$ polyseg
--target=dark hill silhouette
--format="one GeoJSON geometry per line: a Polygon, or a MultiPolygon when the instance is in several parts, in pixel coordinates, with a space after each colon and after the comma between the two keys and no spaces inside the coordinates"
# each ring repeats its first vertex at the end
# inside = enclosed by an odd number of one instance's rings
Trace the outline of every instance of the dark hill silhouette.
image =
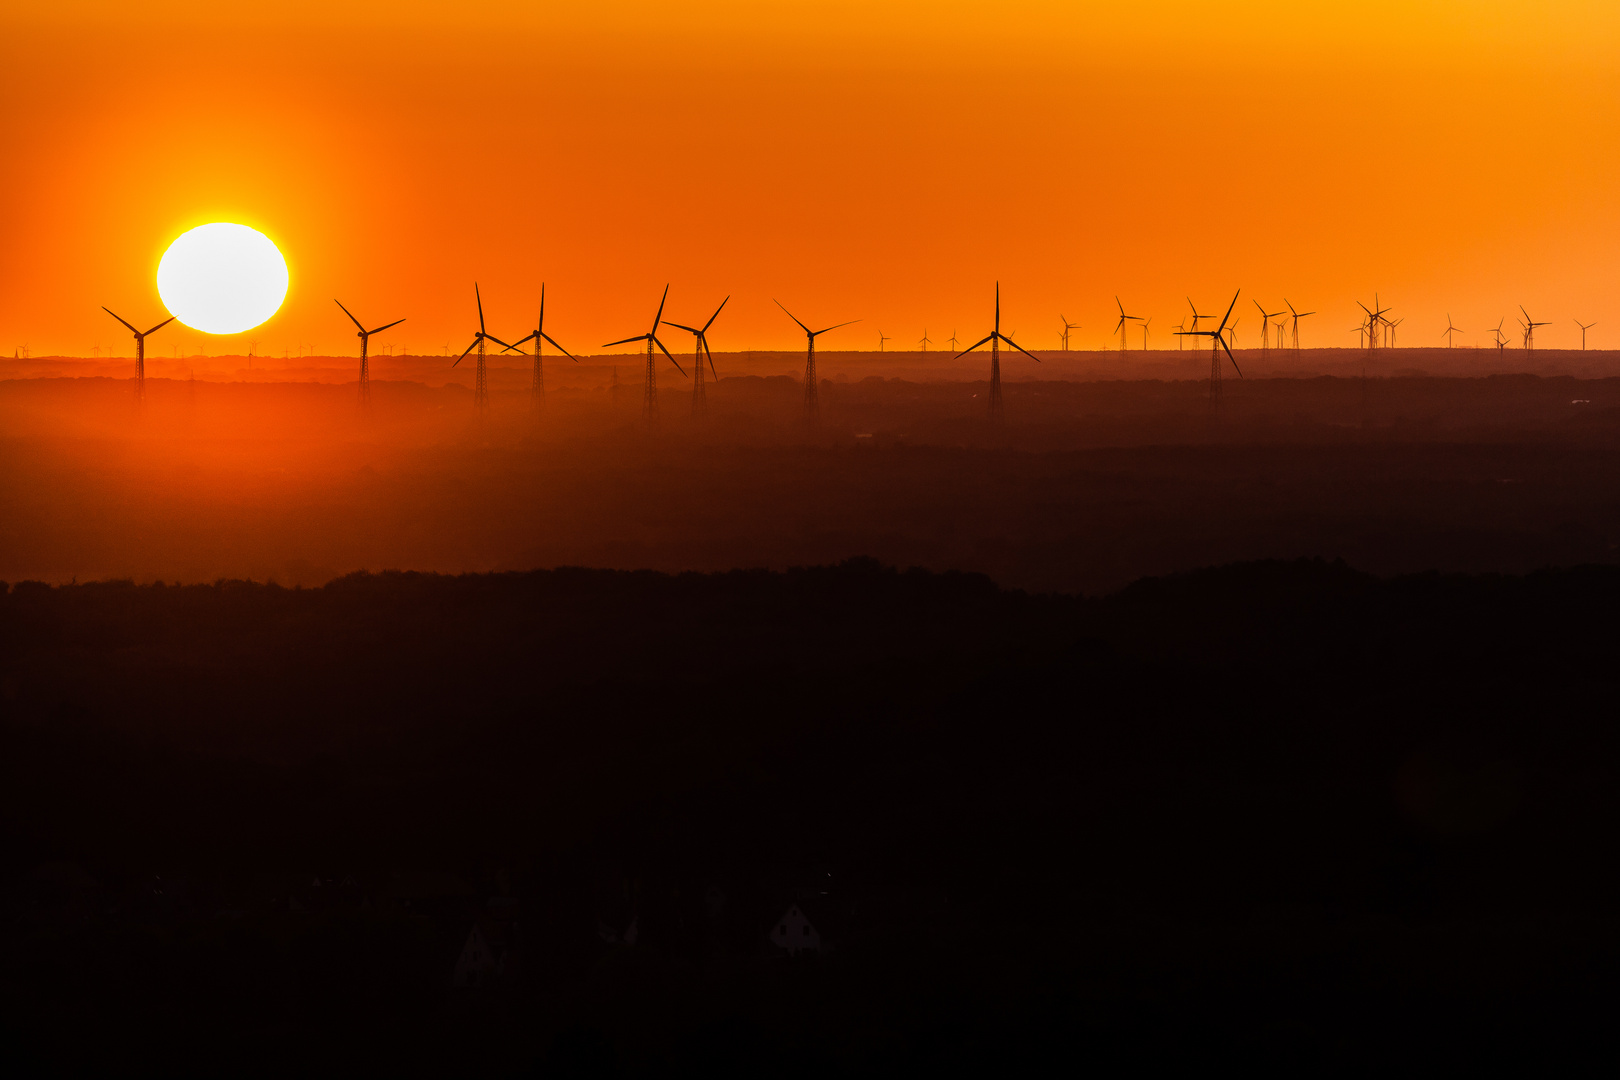
{"type": "Polygon", "coordinates": [[[573,569],[502,575],[355,574],[320,588],[16,584],[0,600],[0,761],[7,1045],[42,1069],[91,1071],[157,1060],[173,1074],[265,1069],[504,1072],[987,1072],[1090,1064],[1113,1071],[1237,1058],[1261,1067],[1363,1071],[1393,1057],[1421,1064],[1573,1063],[1600,1048],[1617,979],[1616,656],[1620,569],[1591,567],[1514,576],[1421,575],[1384,580],[1323,561],[1248,563],[1144,581],[1102,598],[1004,592],[979,575],[899,572],[859,559],[832,568],[681,576],[573,569]],[[792,902],[809,912],[828,948],[815,959],[778,959],[762,936],[792,902]],[[476,993],[450,986],[473,927],[503,950],[498,983],[476,993]],[[88,1014],[105,1038],[73,1039],[88,1014]]]}

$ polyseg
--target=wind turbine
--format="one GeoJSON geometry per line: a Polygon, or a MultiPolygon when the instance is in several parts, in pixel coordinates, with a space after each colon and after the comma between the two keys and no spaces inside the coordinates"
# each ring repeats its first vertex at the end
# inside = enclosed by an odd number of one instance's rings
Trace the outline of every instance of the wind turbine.
{"type": "MultiPolygon", "coordinates": [[[[334,300],[357,327],[357,335],[361,341],[361,348],[359,378],[359,395],[362,407],[370,404],[370,393],[368,352],[370,336],[402,323],[406,319],[401,319],[389,324],[367,331],[360,322],[340,301],[334,300]]],[[[250,357],[252,343],[250,343],[250,357]]]]}
{"type": "Polygon", "coordinates": [[[926,355],[927,345],[933,342],[928,336],[925,328],[923,336],[918,340],[921,347],[921,351],[926,355]]]}
{"type": "Polygon", "coordinates": [[[1458,332],[1467,332],[1463,329],[1454,327],[1448,312],[1447,318],[1448,322],[1447,330],[1443,332],[1441,336],[1446,338],[1448,342],[1448,349],[1453,347],[1453,335],[1458,332]]]}
{"type": "Polygon", "coordinates": [[[1574,320],[1576,324],[1581,330],[1582,351],[1586,351],[1586,331],[1595,326],[1595,322],[1591,324],[1581,324],[1578,320],[1574,320]]]}
{"type": "Polygon", "coordinates": [[[1522,322],[1524,329],[1524,348],[1528,351],[1534,351],[1534,329],[1549,324],[1545,322],[1534,322],[1521,304],[1521,311],[1524,315],[1522,322]]]}
{"type": "Polygon", "coordinates": [[[1119,309],[1120,316],[1114,332],[1120,335],[1122,353],[1127,347],[1127,338],[1126,334],[1127,322],[1131,320],[1140,321],[1140,317],[1125,313],[1122,304],[1116,294],[1116,304],[1119,309]]]}
{"type": "Polygon", "coordinates": [[[1186,329],[1184,317],[1182,321],[1172,325],[1173,330],[1177,332],[1178,338],[1178,351],[1181,351],[1184,343],[1180,339],[1180,334],[1186,329]]]}
{"type": "Polygon", "coordinates": [[[537,410],[544,408],[545,393],[542,354],[542,342],[549,342],[561,353],[578,364],[578,359],[557,343],[543,331],[545,303],[545,283],[542,283],[542,294],[536,330],[507,348],[515,350],[530,340],[534,340],[533,371],[531,386],[531,401],[537,410]]]}
{"type": "Polygon", "coordinates": [[[714,369],[711,352],[705,335],[729,300],[729,294],[706,323],[700,329],[672,322],[667,325],[693,333],[695,339],[696,357],[692,409],[694,417],[706,413],[706,398],[704,373],[704,361],[707,357],[710,373],[718,377],[714,369]]]}
{"type": "MultiPolygon", "coordinates": [[[[1270,347],[1269,328],[1269,319],[1278,318],[1284,314],[1283,312],[1269,313],[1257,301],[1253,301],[1263,317],[1262,332],[1262,353],[1268,352],[1270,347]]],[[[1279,322],[1279,334],[1278,347],[1281,348],[1281,325],[1279,322]]]]}
{"type": "Polygon", "coordinates": [[[1063,351],[1070,351],[1070,347],[1071,343],[1070,338],[1071,331],[1081,328],[1080,324],[1073,324],[1064,316],[1060,315],[1060,318],[1063,323],[1062,344],[1063,351]]]}
{"type": "Polygon", "coordinates": [[[985,338],[957,354],[957,358],[987,343],[991,344],[991,381],[989,397],[989,414],[992,420],[1000,420],[1003,416],[1003,406],[1000,377],[999,345],[1002,341],[1040,363],[1039,358],[1016,344],[1009,336],[1002,335],[999,330],[1000,313],[998,280],[995,290],[995,313],[992,333],[985,338]]]}
{"type": "Polygon", "coordinates": [[[510,348],[507,343],[486,332],[479,288],[475,281],[475,297],[478,308],[480,327],[470,344],[452,365],[453,369],[476,347],[477,351],[475,384],[475,405],[481,417],[488,406],[488,398],[486,368],[486,340],[510,348]]]}
{"type": "Polygon", "coordinates": [[[1389,310],[1381,307],[1376,293],[1375,302],[1372,310],[1358,300],[1357,303],[1368,316],[1366,348],[1375,349],[1379,347],[1379,328],[1381,324],[1387,325],[1388,321],[1385,317],[1389,310]]]}
{"type": "Polygon", "coordinates": [[[1198,323],[1200,319],[1213,318],[1213,315],[1204,315],[1197,312],[1195,307],[1189,297],[1187,297],[1192,316],[1192,325],[1189,332],[1198,332],[1198,323]]]}
{"type": "Polygon", "coordinates": [[[136,401],[144,401],[144,342],[146,337],[174,320],[174,315],[143,333],[104,306],[104,310],[131,331],[134,336],[136,345],[136,401]]]}
{"type": "Polygon", "coordinates": [[[884,351],[884,343],[891,338],[883,334],[881,330],[879,330],[880,338],[880,353],[884,351]]]}
{"type": "Polygon", "coordinates": [[[1210,382],[1210,399],[1212,406],[1219,404],[1221,393],[1221,354],[1224,350],[1241,379],[1242,375],[1225,337],[1227,325],[1241,291],[1240,289],[1234,296],[1228,311],[1215,331],[1202,331],[1194,330],[1181,332],[1181,336],[1206,336],[1212,338],[1212,364],[1210,382]]]}
{"type": "Polygon", "coordinates": [[[948,343],[952,349],[958,349],[959,344],[956,332],[953,330],[952,336],[948,339],[948,343]]]}
{"type": "Polygon", "coordinates": [[[805,385],[805,417],[807,422],[813,424],[819,420],[819,399],[815,360],[815,339],[823,333],[862,321],[858,319],[838,324],[816,331],[812,331],[778,301],[774,301],[807,334],[807,361],[805,385]]]}
{"type": "Polygon", "coordinates": [[[1149,328],[1153,317],[1148,317],[1143,323],[1142,328],[1144,332],[1144,338],[1143,351],[1148,351],[1148,346],[1149,328]]]}
{"type": "Polygon", "coordinates": [[[1297,312],[1285,298],[1285,304],[1288,308],[1292,321],[1292,347],[1297,354],[1300,348],[1298,323],[1299,319],[1316,313],[1313,311],[1302,313],[1297,312]]]}
{"type": "Polygon", "coordinates": [[[664,353],[682,374],[686,374],[656,335],[669,287],[667,283],[649,333],[607,343],[604,348],[643,340],[647,341],[647,355],[644,394],[644,419],[654,426],[658,421],[658,406],[654,346],[664,353]]]}

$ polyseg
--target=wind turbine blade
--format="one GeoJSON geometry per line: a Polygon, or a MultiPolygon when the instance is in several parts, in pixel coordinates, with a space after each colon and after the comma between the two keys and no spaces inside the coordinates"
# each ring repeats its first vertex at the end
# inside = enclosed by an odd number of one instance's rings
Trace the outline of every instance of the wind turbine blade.
{"type": "Polygon", "coordinates": [[[401,319],[377,328],[370,331],[366,331],[367,335],[375,334],[391,328],[398,325],[407,319],[401,319]]]}
{"type": "Polygon", "coordinates": [[[484,315],[481,304],[481,294],[475,281],[475,297],[477,302],[480,325],[480,333],[483,333],[485,329],[484,315]]]}
{"type": "Polygon", "coordinates": [[[537,333],[543,330],[545,302],[545,284],[543,281],[542,286],[542,292],[541,301],[537,326],[537,333]]]}
{"type": "Polygon", "coordinates": [[[351,320],[362,334],[366,332],[364,327],[354,315],[339,301],[334,299],[337,304],[351,320]]]}
{"type": "Polygon", "coordinates": [[[1236,302],[1241,292],[1241,288],[1234,296],[1232,303],[1229,305],[1229,309],[1218,328],[1217,333],[1224,330],[1231,315],[1232,311],[1235,307],[1236,302]]]}
{"type": "Polygon", "coordinates": [[[703,330],[706,331],[712,324],[726,305],[729,300],[729,294],[722,302],[711,317],[704,325],[703,330]]]}
{"type": "Polygon", "coordinates": [[[1216,339],[1220,344],[1227,354],[1241,378],[1243,377],[1240,367],[1238,366],[1230,348],[1222,335],[1216,334],[1216,339]]]}
{"type": "Polygon", "coordinates": [[[658,310],[655,315],[655,319],[651,334],[655,335],[661,321],[662,311],[667,300],[667,293],[670,286],[666,282],[666,287],[662,296],[658,310]]]}
{"type": "Polygon", "coordinates": [[[135,335],[140,336],[140,332],[135,329],[136,328],[104,306],[102,310],[106,311],[127,328],[135,335]]]}
{"type": "Polygon", "coordinates": [[[995,335],[1003,342],[1030,357],[1040,363],[1040,358],[1035,356],[1027,350],[1017,344],[1009,338],[998,333],[995,335]]]}
{"type": "Polygon", "coordinates": [[[858,319],[835,325],[819,331],[814,332],[816,337],[832,330],[857,323],[863,320],[858,319]]]}
{"type": "Polygon", "coordinates": [[[711,372],[717,380],[718,378],[717,373],[714,366],[712,358],[712,353],[707,342],[706,337],[700,336],[699,340],[703,347],[704,353],[708,360],[711,372]]]}
{"type": "Polygon", "coordinates": [[[798,325],[808,334],[812,331],[799,320],[778,301],[773,298],[773,302],[776,302],[781,309],[798,325]]]}
{"type": "Polygon", "coordinates": [[[578,359],[557,343],[553,339],[537,330],[536,333],[547,342],[551,344],[561,353],[577,363],[578,359]]]}
{"type": "Polygon", "coordinates": [[[700,333],[697,329],[670,321],[670,322],[663,325],[665,325],[680,329],[692,333],[696,335],[700,333]]]}
{"type": "Polygon", "coordinates": [[[453,368],[458,365],[460,361],[466,357],[473,347],[477,345],[479,340],[479,336],[475,336],[473,340],[464,351],[452,365],[453,368]]]}
{"type": "Polygon", "coordinates": [[[640,335],[631,338],[623,339],[618,341],[607,343],[603,346],[604,348],[639,341],[647,340],[652,335],[640,335]]]}
{"type": "Polygon", "coordinates": [[[171,316],[170,318],[165,320],[154,326],[143,334],[141,336],[148,336],[174,320],[176,316],[171,316]]]}
{"type": "Polygon", "coordinates": [[[485,334],[487,339],[495,342],[504,346],[509,349],[513,347],[504,342],[500,339],[493,336],[494,335],[489,335],[485,334]]]}
{"type": "Polygon", "coordinates": [[[980,341],[956,354],[959,357],[975,350],[985,344],[991,341],[999,335],[995,331],[993,333],[980,341]]]}
{"type": "Polygon", "coordinates": [[[648,335],[649,337],[677,368],[683,375],[683,377],[690,377],[665,347],[662,342],[653,335],[648,335]]]}
{"type": "Polygon", "coordinates": [[[530,332],[532,333],[513,343],[512,348],[517,348],[528,342],[530,340],[536,337],[537,332],[530,332]]]}

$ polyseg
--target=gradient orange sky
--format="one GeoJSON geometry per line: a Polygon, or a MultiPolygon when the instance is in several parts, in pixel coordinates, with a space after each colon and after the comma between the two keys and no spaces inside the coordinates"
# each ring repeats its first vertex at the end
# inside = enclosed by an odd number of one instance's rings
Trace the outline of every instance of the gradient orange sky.
{"type": "Polygon", "coordinates": [[[1620,247],[1620,4],[1590,0],[1375,0],[1324,2],[1149,0],[1113,3],[600,2],[589,4],[298,1],[222,12],[218,3],[12,2],[0,20],[0,348],[76,354],[130,342],[98,305],[145,323],[163,317],[152,275],[167,243],[193,224],[228,219],[263,229],[286,253],[293,279],[285,307],[265,326],[233,339],[180,334],[211,353],[355,348],[334,296],[372,323],[409,318],[392,339],[418,353],[465,345],[475,324],[471,282],[482,283],[493,334],[521,336],[532,324],[542,279],[548,283],[548,332],[574,351],[643,331],[666,280],[673,317],[696,320],[733,295],[712,339],[717,350],[796,347],[803,337],[770,302],[776,296],[809,323],[865,320],[822,341],[825,348],[873,348],[880,328],[900,344],[986,330],[992,281],[1002,280],[1006,325],[1026,344],[1055,348],[1059,312],[1083,324],[1079,346],[1106,343],[1115,293],[1164,331],[1184,312],[1184,294],[1213,309],[1241,285],[1247,298],[1319,309],[1306,345],[1354,345],[1355,300],[1377,292],[1404,317],[1400,345],[1437,345],[1448,312],[1473,343],[1520,302],[1549,322],[1537,343],[1577,345],[1573,319],[1598,322],[1592,345],[1620,345],[1614,266],[1620,247]]]}

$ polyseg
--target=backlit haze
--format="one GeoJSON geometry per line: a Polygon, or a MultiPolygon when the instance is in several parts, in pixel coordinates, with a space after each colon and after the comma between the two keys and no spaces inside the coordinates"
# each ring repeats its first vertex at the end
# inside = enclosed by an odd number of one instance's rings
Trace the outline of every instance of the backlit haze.
{"type": "Polygon", "coordinates": [[[1620,6],[1593,0],[1404,2],[856,3],[526,4],[293,2],[240,11],[212,3],[55,2],[7,4],[0,25],[0,345],[28,344],[35,356],[130,346],[101,303],[143,327],[163,316],[153,274],[166,244],[201,222],[236,221],[264,231],[288,257],[292,290],[274,319],[238,339],[178,331],[152,348],[226,350],[353,352],[353,335],[333,296],[373,324],[408,317],[394,342],[421,354],[464,345],[475,325],[471,283],[481,283],[493,334],[526,334],[546,280],[549,332],[577,351],[644,330],[663,284],[671,282],[669,315],[694,321],[732,294],[714,349],[792,348],[803,340],[771,298],[815,325],[862,318],[822,348],[873,348],[880,328],[898,345],[987,330],[991,282],[1002,280],[1006,326],[1035,347],[1055,348],[1059,312],[1082,324],[1078,346],[1105,345],[1114,295],[1167,331],[1191,295],[1208,311],[1233,293],[1318,309],[1307,345],[1355,345],[1356,299],[1378,294],[1404,318],[1401,345],[1438,345],[1448,312],[1473,344],[1521,302],[1548,325],[1538,343],[1576,346],[1575,318],[1596,323],[1594,347],[1620,341],[1612,264],[1620,234],[1617,200],[1620,6]]]}

